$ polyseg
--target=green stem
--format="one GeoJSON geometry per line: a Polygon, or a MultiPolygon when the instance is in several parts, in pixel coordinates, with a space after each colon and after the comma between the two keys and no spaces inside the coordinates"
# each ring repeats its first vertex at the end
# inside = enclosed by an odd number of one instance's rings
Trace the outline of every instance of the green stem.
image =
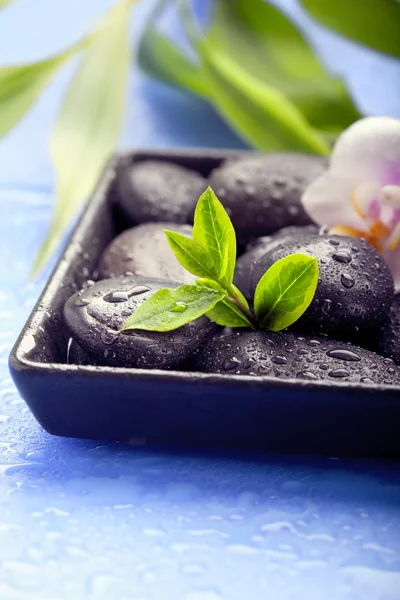
{"type": "Polygon", "coordinates": [[[230,296],[230,300],[234,303],[247,318],[251,324],[254,329],[258,328],[257,327],[257,323],[251,311],[248,309],[246,307],[237,296],[230,296]]]}
{"type": "Polygon", "coordinates": [[[244,314],[251,324],[252,328],[257,330],[257,321],[251,311],[246,307],[238,296],[235,290],[233,285],[224,280],[223,282],[223,286],[226,292],[228,293],[230,301],[237,306],[242,313],[244,314]]]}

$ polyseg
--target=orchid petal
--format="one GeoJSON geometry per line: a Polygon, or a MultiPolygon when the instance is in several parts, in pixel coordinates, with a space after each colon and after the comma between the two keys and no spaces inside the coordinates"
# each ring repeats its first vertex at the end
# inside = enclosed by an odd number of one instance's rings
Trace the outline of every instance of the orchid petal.
{"type": "Polygon", "coordinates": [[[358,184],[352,191],[352,200],[353,208],[362,219],[378,219],[380,210],[380,202],[382,199],[381,185],[376,181],[370,180],[372,181],[364,181],[358,184]]]}
{"type": "Polygon", "coordinates": [[[358,181],[376,179],[383,185],[390,184],[400,184],[400,120],[389,117],[366,117],[356,122],[352,125],[339,136],[331,156],[330,169],[333,172],[344,170],[353,172],[356,176],[358,181]]]}
{"type": "Polygon", "coordinates": [[[319,177],[307,188],[302,197],[302,202],[305,209],[310,216],[316,223],[330,227],[343,224],[359,230],[365,230],[366,226],[364,221],[360,215],[355,211],[351,200],[353,191],[360,179],[354,178],[352,173],[343,172],[333,174],[330,170],[319,177]]]}
{"type": "Polygon", "coordinates": [[[387,185],[382,188],[383,199],[386,203],[395,208],[400,208],[400,186],[396,185],[387,185]]]}
{"type": "Polygon", "coordinates": [[[393,252],[388,250],[383,253],[383,257],[391,272],[394,280],[395,289],[396,293],[400,291],[400,246],[399,248],[393,252]]]}

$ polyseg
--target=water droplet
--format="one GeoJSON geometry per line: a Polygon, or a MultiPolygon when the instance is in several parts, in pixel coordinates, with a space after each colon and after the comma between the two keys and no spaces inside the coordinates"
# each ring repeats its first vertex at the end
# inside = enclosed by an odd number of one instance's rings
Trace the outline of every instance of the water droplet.
{"type": "Polygon", "coordinates": [[[287,364],[287,359],[285,356],[279,355],[274,355],[271,359],[272,362],[279,365],[283,365],[287,364]]]}
{"type": "Polygon", "coordinates": [[[233,359],[226,359],[223,365],[223,369],[226,371],[230,371],[236,369],[240,365],[240,361],[235,357],[231,358],[233,359]]]}
{"type": "Polygon", "coordinates": [[[330,350],[327,352],[327,356],[334,358],[341,359],[339,360],[352,361],[357,362],[361,360],[360,356],[354,352],[344,348],[337,348],[330,350]]]}
{"type": "Polygon", "coordinates": [[[343,273],[341,276],[341,282],[344,287],[348,289],[350,289],[355,285],[355,281],[353,277],[347,274],[343,273]]]}
{"type": "Polygon", "coordinates": [[[343,263],[350,263],[352,259],[350,255],[347,251],[339,250],[332,255],[332,258],[338,262],[343,263]]]}
{"type": "Polygon", "coordinates": [[[146,286],[140,285],[134,287],[129,290],[125,291],[117,291],[110,293],[103,297],[104,302],[114,303],[125,302],[129,300],[133,296],[139,295],[151,290],[146,286]]]}
{"type": "Polygon", "coordinates": [[[102,331],[100,335],[101,341],[106,345],[111,345],[115,342],[119,335],[115,332],[107,331],[102,331]]]}
{"type": "Polygon", "coordinates": [[[78,298],[75,303],[75,304],[77,307],[81,307],[88,306],[91,302],[92,301],[86,298],[78,298]]]}
{"type": "Polygon", "coordinates": [[[373,384],[375,383],[371,378],[367,377],[362,377],[360,380],[360,382],[364,383],[373,384]]]}
{"type": "Polygon", "coordinates": [[[340,368],[336,369],[335,369],[329,372],[328,375],[332,377],[339,378],[348,377],[350,374],[347,370],[340,368]]]}
{"type": "Polygon", "coordinates": [[[309,371],[301,371],[296,374],[296,378],[317,380],[318,378],[315,374],[309,371]]]}
{"type": "Polygon", "coordinates": [[[309,351],[308,350],[304,348],[301,348],[297,350],[297,354],[301,356],[304,356],[308,355],[309,351]]]}
{"type": "Polygon", "coordinates": [[[338,240],[334,239],[330,239],[329,242],[332,246],[339,246],[340,242],[338,240]]]}
{"type": "Polygon", "coordinates": [[[171,310],[171,312],[182,313],[186,311],[188,307],[188,306],[186,303],[177,301],[179,302],[176,302],[174,307],[171,310]]]}
{"type": "Polygon", "coordinates": [[[329,315],[331,312],[334,305],[333,301],[329,299],[324,299],[323,302],[321,310],[325,315],[329,315]]]}

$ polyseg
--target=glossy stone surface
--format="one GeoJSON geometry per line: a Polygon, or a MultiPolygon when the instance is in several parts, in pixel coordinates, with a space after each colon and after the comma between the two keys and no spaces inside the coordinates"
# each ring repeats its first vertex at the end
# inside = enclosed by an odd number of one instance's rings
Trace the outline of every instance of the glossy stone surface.
{"type": "Polygon", "coordinates": [[[365,332],[374,330],[383,322],[393,299],[394,287],[392,275],[379,253],[365,241],[343,236],[327,235],[307,236],[290,242],[285,240],[261,257],[254,266],[251,272],[251,286],[253,291],[260,278],[274,262],[290,254],[299,252],[318,257],[318,262],[320,275],[314,299],[305,313],[296,323],[296,327],[307,332],[319,332],[351,340],[356,339],[365,332]]]}
{"type": "Polygon", "coordinates": [[[384,356],[389,357],[397,364],[400,365],[400,294],[397,294],[394,299],[391,305],[387,321],[385,321],[376,338],[376,348],[378,352],[384,356]]]}
{"type": "Polygon", "coordinates": [[[126,275],[135,275],[186,283],[193,283],[195,278],[181,266],[170,247],[163,230],[170,229],[188,237],[192,236],[192,227],[188,225],[179,225],[172,223],[148,223],[126,230],[114,239],[104,251],[100,260],[98,270],[98,280],[126,275]]]}
{"type": "Polygon", "coordinates": [[[319,380],[334,382],[352,382],[370,384],[387,384],[400,385],[400,369],[390,360],[346,342],[338,342],[327,338],[297,335],[289,332],[270,332],[266,331],[248,332],[236,331],[222,335],[218,335],[207,341],[199,352],[193,356],[194,367],[200,371],[230,375],[269,376],[283,378],[291,378],[314,381],[319,380]]]}
{"type": "Polygon", "coordinates": [[[68,300],[64,308],[64,316],[72,337],[95,362],[95,364],[125,367],[152,369],[167,369],[178,365],[189,357],[205,340],[217,328],[207,317],[202,317],[176,330],[164,333],[151,331],[134,330],[120,332],[129,316],[153,294],[160,289],[178,287],[180,283],[172,283],[167,281],[133,276],[127,276],[103,280],[77,293],[68,300]]]}
{"type": "MultiPolygon", "coordinates": [[[[137,447],[141,440],[132,440],[132,445],[55,438],[42,431],[15,390],[7,368],[7,355],[40,293],[45,277],[33,283],[28,276],[32,258],[45,234],[54,201],[51,191],[52,171],[46,144],[69,73],[67,68],[16,129],[0,142],[1,257],[0,268],[0,500],[1,505],[0,586],[2,600],[140,600],[244,600],[251,590],[253,600],[397,600],[400,583],[400,472],[398,463],[273,455],[181,453],[137,447]]],[[[211,145],[227,146],[241,145],[207,104],[150,80],[134,68],[123,143],[127,145],[211,145]]],[[[0,14],[2,64],[9,64],[50,55],[76,39],[111,4],[111,0],[70,0],[66,2],[41,1],[17,2],[0,14]]],[[[355,98],[366,112],[400,116],[400,100],[397,92],[400,73],[399,61],[356,45],[311,21],[294,1],[282,0],[282,6],[300,23],[332,71],[344,74],[355,98]]],[[[144,12],[152,8],[152,1],[138,3],[133,22],[136,28],[143,22],[144,12]]],[[[173,38],[178,35],[175,20],[170,18],[166,25],[173,38]]]]}
{"type": "Polygon", "coordinates": [[[316,156],[291,153],[278,153],[237,159],[228,161],[213,172],[210,178],[210,184],[230,216],[236,232],[239,243],[245,243],[256,237],[268,235],[284,227],[292,225],[306,225],[312,222],[304,210],[300,202],[301,194],[307,186],[327,168],[327,160],[316,156]]]}
{"type": "Polygon", "coordinates": [[[168,163],[149,160],[133,164],[121,173],[118,186],[119,202],[126,217],[130,220],[132,224],[159,221],[170,221],[174,223],[184,224],[193,222],[194,211],[198,198],[206,190],[207,182],[200,174],[177,165],[168,163]]]}

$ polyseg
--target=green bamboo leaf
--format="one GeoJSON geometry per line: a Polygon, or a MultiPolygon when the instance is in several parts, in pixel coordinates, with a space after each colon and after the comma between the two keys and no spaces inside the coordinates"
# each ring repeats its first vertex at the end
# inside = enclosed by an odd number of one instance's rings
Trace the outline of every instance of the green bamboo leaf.
{"type": "Polygon", "coordinates": [[[183,267],[195,276],[208,279],[213,280],[218,278],[218,270],[215,265],[213,258],[208,251],[195,241],[181,234],[168,230],[164,230],[169,244],[178,260],[183,267]]]}
{"type": "Polygon", "coordinates": [[[242,137],[260,150],[280,150],[289,149],[325,154],[329,154],[330,148],[319,131],[313,128],[298,108],[278,89],[252,75],[236,61],[231,58],[230,53],[222,50],[211,41],[203,36],[192,15],[190,0],[178,0],[178,7],[187,33],[202,58],[209,85],[212,102],[216,108],[242,137]]]}
{"type": "Polygon", "coordinates": [[[218,279],[221,280],[225,279],[228,285],[232,284],[234,270],[236,261],[236,236],[230,219],[223,206],[216,196],[212,189],[209,186],[200,197],[196,206],[194,218],[193,237],[194,241],[203,247],[212,256],[215,267],[218,273],[218,279]]]}
{"type": "Polygon", "coordinates": [[[165,288],[158,291],[134,311],[132,315],[128,318],[124,326],[123,331],[135,329],[164,332],[172,331],[202,316],[224,297],[224,292],[196,285],[184,285],[174,289],[165,288]]]}
{"type": "MultiPolygon", "coordinates": [[[[216,0],[212,24],[207,34],[207,38],[215,50],[227,55],[252,76],[277,89],[294,104],[313,126],[329,133],[338,133],[360,117],[359,113],[354,106],[342,80],[327,73],[317,58],[308,42],[294,24],[280,10],[264,0],[216,0]]],[[[329,2],[314,0],[321,6],[337,4],[335,0],[329,2]]],[[[353,3],[342,0],[347,5],[353,3]]],[[[341,15],[347,14],[343,8],[341,15]]]]}
{"type": "Polygon", "coordinates": [[[323,137],[316,129],[312,128],[300,110],[277,89],[263,82],[249,74],[236,63],[227,55],[216,52],[210,44],[204,43],[201,48],[201,52],[206,68],[212,94],[213,102],[216,108],[242,137],[260,150],[285,150],[289,148],[295,150],[323,154],[329,154],[330,149],[323,137]]]}
{"type": "Polygon", "coordinates": [[[303,5],[310,14],[324,25],[360,43],[373,48],[381,52],[400,57],[400,0],[302,0],[303,5]]]}
{"type": "Polygon", "coordinates": [[[91,38],[84,51],[81,62],[74,76],[62,105],[51,140],[51,155],[56,171],[56,188],[57,200],[49,233],[35,260],[33,271],[35,275],[48,259],[59,242],[60,237],[75,214],[82,201],[91,193],[118,139],[124,116],[127,78],[130,65],[131,51],[128,33],[129,17],[132,0],[124,0],[113,7],[101,27],[91,38]]]}
{"type": "Polygon", "coordinates": [[[30,64],[4,67],[0,67],[0,138],[15,126],[29,109],[57,71],[76,50],[77,46],[63,53],[46,60],[39,62],[30,64]]]}
{"type": "Polygon", "coordinates": [[[291,325],[303,314],[310,304],[314,296],[318,281],[319,272],[317,259],[303,254],[292,254],[279,260],[269,268],[260,280],[255,291],[254,302],[255,311],[262,328],[278,331],[291,325]]]}
{"type": "Polygon", "coordinates": [[[140,67],[151,76],[168,83],[173,84],[188,90],[200,96],[208,97],[208,88],[204,73],[201,64],[196,64],[186,58],[182,52],[164,36],[150,26],[145,29],[140,41],[138,51],[138,62],[140,67]]]}
{"type": "Polygon", "coordinates": [[[0,10],[10,4],[15,2],[17,0],[0,0],[0,10]]]}

